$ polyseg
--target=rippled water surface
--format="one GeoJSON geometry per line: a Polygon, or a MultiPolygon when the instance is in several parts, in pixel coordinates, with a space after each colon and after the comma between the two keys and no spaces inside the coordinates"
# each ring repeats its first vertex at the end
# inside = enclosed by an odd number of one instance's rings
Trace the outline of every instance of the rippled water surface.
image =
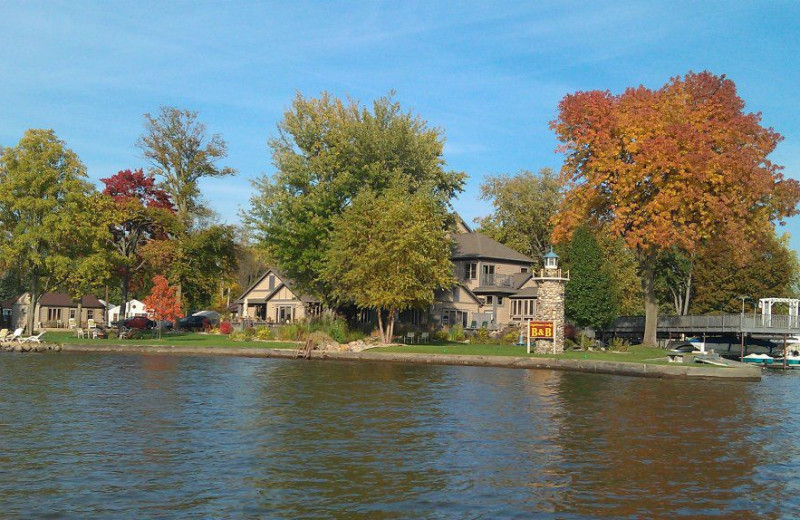
{"type": "Polygon", "coordinates": [[[203,357],[122,356],[121,355],[0,355],[0,518],[567,518],[800,518],[800,372],[767,374],[761,383],[735,383],[668,381],[524,370],[203,357]]]}

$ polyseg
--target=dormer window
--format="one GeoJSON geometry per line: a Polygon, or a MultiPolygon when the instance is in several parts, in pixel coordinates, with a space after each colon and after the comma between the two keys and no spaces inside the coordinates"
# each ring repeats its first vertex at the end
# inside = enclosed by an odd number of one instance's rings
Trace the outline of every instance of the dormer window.
{"type": "Polygon", "coordinates": [[[465,264],[465,279],[472,280],[477,278],[477,263],[473,262],[469,262],[465,264]]]}

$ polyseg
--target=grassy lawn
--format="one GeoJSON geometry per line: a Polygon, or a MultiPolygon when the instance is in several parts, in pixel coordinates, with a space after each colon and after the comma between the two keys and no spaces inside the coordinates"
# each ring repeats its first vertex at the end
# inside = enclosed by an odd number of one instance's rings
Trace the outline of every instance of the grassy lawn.
{"type": "Polygon", "coordinates": [[[595,352],[573,351],[558,355],[546,354],[526,354],[526,346],[473,344],[446,343],[444,344],[405,345],[370,349],[371,352],[415,353],[469,355],[533,357],[547,357],[561,359],[586,359],[608,361],[666,364],[666,353],[663,349],[639,346],[629,347],[628,352],[595,352]]]}
{"type": "Polygon", "coordinates": [[[223,347],[245,347],[294,349],[298,346],[292,342],[258,341],[233,341],[224,335],[196,333],[176,333],[164,334],[161,339],[95,339],[79,338],[72,332],[62,332],[48,331],[42,339],[48,342],[67,344],[144,345],[160,346],[223,347]]]}

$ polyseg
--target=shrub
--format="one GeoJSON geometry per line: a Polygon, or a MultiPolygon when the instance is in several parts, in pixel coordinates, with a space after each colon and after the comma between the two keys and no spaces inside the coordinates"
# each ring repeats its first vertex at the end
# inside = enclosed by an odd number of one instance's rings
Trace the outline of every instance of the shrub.
{"type": "Polygon", "coordinates": [[[449,337],[450,341],[456,341],[460,342],[465,340],[466,336],[464,332],[463,325],[457,324],[450,329],[449,333],[449,337]]]}
{"type": "Polygon", "coordinates": [[[287,325],[281,326],[277,332],[278,339],[289,341],[303,341],[309,332],[309,325],[303,322],[296,322],[287,325]]]}
{"type": "Polygon", "coordinates": [[[217,328],[213,327],[208,330],[209,335],[210,334],[220,334],[220,330],[217,328]]]}
{"type": "Polygon", "coordinates": [[[487,343],[489,339],[489,332],[487,328],[485,327],[481,327],[481,328],[476,330],[475,335],[477,341],[481,343],[487,343]]]}
{"type": "Polygon", "coordinates": [[[250,339],[251,338],[248,338],[245,332],[233,332],[229,335],[229,339],[233,340],[234,341],[246,341],[250,339]]]}
{"type": "Polygon", "coordinates": [[[107,339],[116,339],[118,338],[118,334],[116,329],[109,329],[106,331],[107,339]]]}
{"type": "Polygon", "coordinates": [[[259,340],[268,340],[272,339],[274,335],[272,330],[268,327],[261,327],[256,330],[255,337],[259,340]]]}
{"type": "Polygon", "coordinates": [[[509,345],[511,345],[516,344],[519,338],[519,334],[515,332],[509,332],[502,337],[502,343],[509,345]]]}
{"type": "Polygon", "coordinates": [[[629,342],[623,338],[615,337],[609,342],[608,346],[610,350],[621,352],[627,352],[630,346],[629,342]]]}
{"type": "Polygon", "coordinates": [[[449,341],[450,332],[448,327],[444,327],[443,329],[434,331],[432,335],[433,340],[441,342],[449,341]]]}
{"type": "Polygon", "coordinates": [[[246,327],[243,332],[247,340],[252,340],[256,335],[256,329],[253,327],[246,327]]]}
{"type": "Polygon", "coordinates": [[[579,333],[576,338],[576,344],[583,350],[587,350],[594,345],[594,340],[583,333],[579,333]]]}
{"type": "Polygon", "coordinates": [[[232,325],[229,321],[224,321],[220,323],[219,330],[221,334],[231,334],[233,330],[232,325]]]}

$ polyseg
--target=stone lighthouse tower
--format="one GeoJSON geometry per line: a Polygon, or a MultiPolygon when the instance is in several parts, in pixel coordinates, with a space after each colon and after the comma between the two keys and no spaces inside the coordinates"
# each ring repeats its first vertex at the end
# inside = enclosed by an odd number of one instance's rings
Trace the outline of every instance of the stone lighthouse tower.
{"type": "MultiPolygon", "coordinates": [[[[535,321],[544,325],[548,323],[552,324],[552,337],[546,339],[542,338],[531,340],[531,345],[536,353],[564,353],[564,334],[565,316],[564,309],[565,287],[569,279],[569,272],[562,273],[558,265],[559,256],[555,253],[551,247],[549,252],[544,255],[544,269],[535,272],[534,277],[538,287],[537,301],[535,315],[535,321]]],[[[547,326],[541,326],[539,330],[546,330],[547,326]]]]}

